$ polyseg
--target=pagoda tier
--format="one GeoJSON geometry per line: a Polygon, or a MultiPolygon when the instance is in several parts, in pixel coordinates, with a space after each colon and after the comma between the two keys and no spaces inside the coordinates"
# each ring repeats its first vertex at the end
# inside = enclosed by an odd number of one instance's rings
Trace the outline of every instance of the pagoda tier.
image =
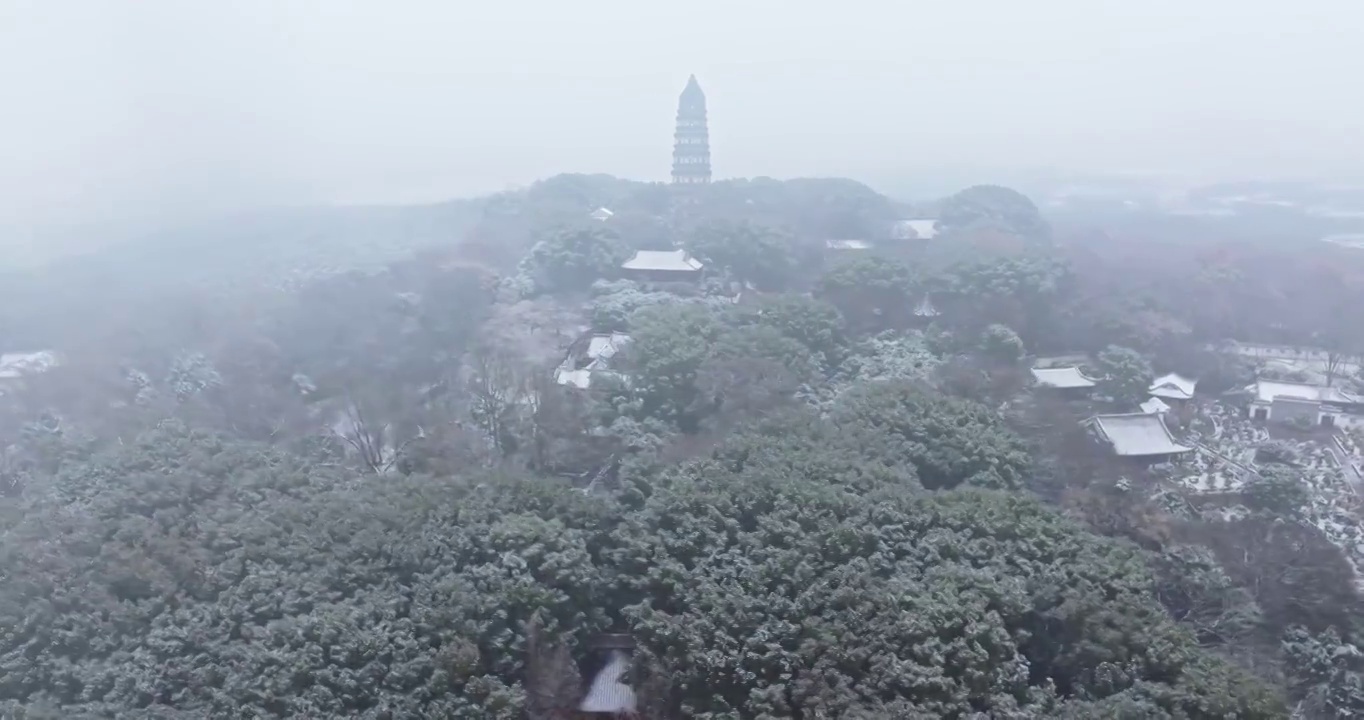
{"type": "Polygon", "coordinates": [[[693,74],[679,97],[673,157],[672,178],[674,183],[685,184],[708,183],[711,178],[710,153],[705,96],[693,74]]]}

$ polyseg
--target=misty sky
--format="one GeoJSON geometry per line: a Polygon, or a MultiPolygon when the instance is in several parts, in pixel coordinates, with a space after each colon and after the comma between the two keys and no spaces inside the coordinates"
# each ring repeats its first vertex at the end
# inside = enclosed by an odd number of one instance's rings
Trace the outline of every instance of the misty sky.
{"type": "Polygon", "coordinates": [[[1353,78],[1364,64],[1364,6],[1350,0],[1154,0],[975,0],[899,2],[852,0],[675,0],[663,4],[621,0],[386,1],[194,0],[0,0],[0,226],[144,217],[262,203],[420,201],[492,191],[568,170],[657,180],[667,177],[675,99],[692,71],[708,94],[716,176],[847,175],[876,184],[896,183],[949,169],[1042,167],[1084,172],[1154,172],[1219,176],[1355,176],[1364,165],[1364,101],[1353,78]]]}

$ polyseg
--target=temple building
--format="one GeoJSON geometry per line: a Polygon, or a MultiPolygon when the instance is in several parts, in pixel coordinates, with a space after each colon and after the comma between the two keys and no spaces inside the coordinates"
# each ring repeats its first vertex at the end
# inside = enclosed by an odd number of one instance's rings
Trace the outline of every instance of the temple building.
{"type": "Polygon", "coordinates": [[[1168,462],[1193,452],[1194,448],[1178,443],[1166,425],[1162,413],[1143,413],[1095,415],[1082,423],[1099,442],[1109,447],[1113,455],[1124,460],[1144,465],[1168,462]]]}
{"type": "Polygon", "coordinates": [[[673,157],[672,182],[679,184],[709,183],[711,179],[710,155],[705,96],[693,74],[679,97],[673,157]]]}
{"type": "Polygon", "coordinates": [[[637,250],[633,257],[622,264],[622,275],[627,278],[639,281],[672,282],[692,282],[700,279],[703,263],[689,255],[685,250],[679,249],[669,251],[637,250]]]}
{"type": "Polygon", "coordinates": [[[1054,393],[1059,397],[1081,398],[1087,396],[1097,384],[1097,380],[1088,376],[1077,366],[1064,366],[1066,367],[1032,368],[1031,373],[1037,387],[1046,389],[1054,393]]]}

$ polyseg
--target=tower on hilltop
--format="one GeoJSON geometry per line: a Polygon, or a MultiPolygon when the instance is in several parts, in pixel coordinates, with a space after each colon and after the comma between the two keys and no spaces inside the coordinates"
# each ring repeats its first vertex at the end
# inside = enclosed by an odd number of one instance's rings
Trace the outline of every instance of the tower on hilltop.
{"type": "Polygon", "coordinates": [[[708,183],[711,179],[710,155],[705,96],[693,74],[679,97],[673,157],[672,178],[674,183],[683,184],[708,183]]]}

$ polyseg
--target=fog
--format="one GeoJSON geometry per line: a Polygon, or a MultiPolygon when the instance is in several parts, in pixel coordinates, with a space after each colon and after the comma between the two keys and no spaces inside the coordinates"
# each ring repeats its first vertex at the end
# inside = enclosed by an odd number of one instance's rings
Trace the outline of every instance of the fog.
{"type": "Polygon", "coordinates": [[[526,0],[489,3],[238,0],[224,3],[3,1],[0,5],[0,83],[6,94],[0,124],[0,225],[11,242],[32,241],[40,228],[147,223],[259,204],[415,202],[491,191],[561,172],[605,172],[644,180],[666,178],[676,95],[693,72],[708,94],[716,177],[846,175],[880,186],[1037,169],[1082,172],[1144,172],[1206,177],[1347,176],[1364,162],[1363,102],[1342,75],[1364,64],[1364,10],[1344,1],[1095,3],[1083,0],[923,3],[693,0],[663,5],[611,0],[571,3],[526,0]]]}

